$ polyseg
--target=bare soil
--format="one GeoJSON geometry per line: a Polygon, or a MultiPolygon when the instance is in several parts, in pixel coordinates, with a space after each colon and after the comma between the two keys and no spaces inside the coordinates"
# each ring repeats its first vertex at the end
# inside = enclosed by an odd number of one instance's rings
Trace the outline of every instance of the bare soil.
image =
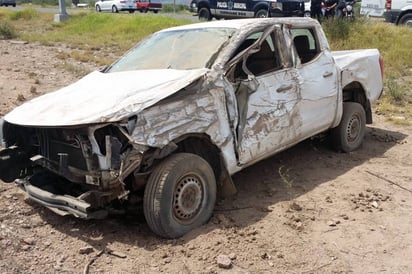
{"type": "MultiPolygon", "coordinates": [[[[207,224],[179,239],[167,240],[156,237],[149,229],[140,210],[134,215],[113,217],[103,220],[82,220],[71,217],[62,217],[28,200],[14,184],[0,183],[0,273],[89,272],[236,272],[358,272],[412,272],[412,127],[398,126],[385,122],[384,116],[374,115],[374,125],[368,127],[364,143],[360,150],[348,154],[336,153],[321,139],[308,140],[286,151],[246,169],[233,177],[239,191],[236,196],[218,202],[212,218],[207,224]]],[[[69,48],[62,46],[47,47],[36,44],[25,44],[0,40],[0,115],[3,115],[24,101],[73,82],[81,76],[75,72],[97,69],[97,65],[79,63],[73,60],[62,60],[55,58],[61,51],[70,52],[69,48]]]]}

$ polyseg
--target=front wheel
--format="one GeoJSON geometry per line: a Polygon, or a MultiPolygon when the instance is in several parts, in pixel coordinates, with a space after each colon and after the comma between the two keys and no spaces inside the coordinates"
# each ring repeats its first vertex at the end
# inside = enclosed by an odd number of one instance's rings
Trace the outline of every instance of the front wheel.
{"type": "Polygon", "coordinates": [[[101,9],[99,5],[96,5],[95,10],[96,8],[96,12],[101,12],[101,9]]]}
{"type": "Polygon", "coordinates": [[[165,238],[176,238],[207,222],[212,214],[216,198],[216,182],[214,173],[208,162],[199,156],[188,153],[178,153],[172,155],[165,159],[155,168],[150,176],[145,189],[144,200],[144,214],[148,224],[152,231],[158,235],[165,238]]]}
{"type": "Polygon", "coordinates": [[[344,102],[343,105],[343,113],[342,118],[340,124],[336,128],[332,129],[331,133],[332,141],[336,149],[345,152],[349,152],[353,151],[357,149],[361,146],[365,133],[366,123],[366,116],[365,111],[362,105],[358,103],[354,102],[344,102]]]}
{"type": "Polygon", "coordinates": [[[268,11],[264,9],[262,9],[258,10],[255,14],[255,18],[267,18],[268,16],[268,11]]]}
{"type": "Polygon", "coordinates": [[[114,4],[112,7],[112,13],[118,13],[118,10],[116,6],[114,4]]]}
{"type": "Polygon", "coordinates": [[[199,20],[203,20],[210,21],[212,19],[211,14],[209,10],[210,9],[203,7],[205,8],[201,8],[198,13],[199,14],[198,17],[199,15],[199,20]]]}

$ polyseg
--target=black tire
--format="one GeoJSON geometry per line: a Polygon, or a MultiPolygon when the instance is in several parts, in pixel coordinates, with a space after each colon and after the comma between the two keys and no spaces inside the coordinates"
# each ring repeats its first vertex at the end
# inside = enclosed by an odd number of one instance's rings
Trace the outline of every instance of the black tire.
{"type": "Polygon", "coordinates": [[[353,151],[357,149],[361,146],[364,138],[366,125],[366,116],[365,111],[362,105],[358,103],[352,102],[344,102],[343,105],[343,113],[341,121],[338,127],[334,128],[331,133],[332,141],[336,149],[345,152],[349,152],[353,151]]]}
{"type": "Polygon", "coordinates": [[[264,9],[258,9],[260,10],[256,11],[255,16],[255,18],[267,18],[268,16],[268,10],[264,9]]]}
{"type": "Polygon", "coordinates": [[[210,21],[212,18],[210,11],[208,8],[203,7],[203,8],[200,9],[198,13],[199,20],[201,20],[210,21]]]}
{"type": "Polygon", "coordinates": [[[101,9],[99,5],[96,5],[95,10],[96,8],[96,12],[101,12],[101,9]]]}
{"type": "Polygon", "coordinates": [[[150,176],[145,189],[144,200],[144,215],[149,226],[155,234],[165,238],[177,238],[200,226],[208,221],[211,217],[216,199],[216,180],[212,169],[206,160],[196,155],[188,153],[178,153],[172,155],[165,159],[155,168],[150,176]]]}
{"type": "Polygon", "coordinates": [[[404,15],[400,18],[399,23],[407,26],[412,27],[412,14],[410,13],[404,15]]]}
{"type": "Polygon", "coordinates": [[[112,7],[112,13],[118,13],[119,12],[116,6],[114,4],[112,7]]]}

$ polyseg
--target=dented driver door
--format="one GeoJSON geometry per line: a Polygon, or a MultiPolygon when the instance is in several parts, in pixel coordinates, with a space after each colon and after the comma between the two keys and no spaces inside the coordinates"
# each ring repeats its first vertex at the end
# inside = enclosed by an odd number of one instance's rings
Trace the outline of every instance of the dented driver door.
{"type": "Polygon", "coordinates": [[[250,36],[246,41],[256,39],[252,46],[246,52],[234,71],[241,71],[247,75],[245,79],[239,80],[236,94],[238,103],[239,121],[237,127],[237,147],[239,165],[249,165],[282,149],[293,143],[300,136],[301,120],[299,109],[300,91],[297,70],[288,66],[283,62],[279,49],[280,45],[276,38],[276,29],[268,33],[258,33],[250,36]]]}
{"type": "Polygon", "coordinates": [[[299,135],[301,124],[301,120],[298,106],[299,100],[299,88],[296,75],[296,71],[292,69],[284,69],[279,71],[256,77],[256,83],[246,82],[241,84],[247,86],[258,85],[257,89],[248,96],[238,96],[245,102],[239,102],[239,104],[246,105],[240,113],[241,119],[239,119],[238,138],[238,144],[239,164],[243,165],[258,160],[284,148],[294,141],[299,135]]]}

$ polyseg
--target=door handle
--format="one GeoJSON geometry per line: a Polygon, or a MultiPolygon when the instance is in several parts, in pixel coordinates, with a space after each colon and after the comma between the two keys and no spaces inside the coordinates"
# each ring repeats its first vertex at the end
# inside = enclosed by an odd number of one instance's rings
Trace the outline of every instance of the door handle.
{"type": "Polygon", "coordinates": [[[325,78],[329,77],[333,75],[333,72],[325,72],[323,75],[324,79],[325,78]]]}
{"type": "Polygon", "coordinates": [[[288,84],[290,85],[282,85],[275,91],[279,93],[283,92],[287,92],[285,91],[292,89],[293,85],[292,87],[292,84],[288,84]]]}

